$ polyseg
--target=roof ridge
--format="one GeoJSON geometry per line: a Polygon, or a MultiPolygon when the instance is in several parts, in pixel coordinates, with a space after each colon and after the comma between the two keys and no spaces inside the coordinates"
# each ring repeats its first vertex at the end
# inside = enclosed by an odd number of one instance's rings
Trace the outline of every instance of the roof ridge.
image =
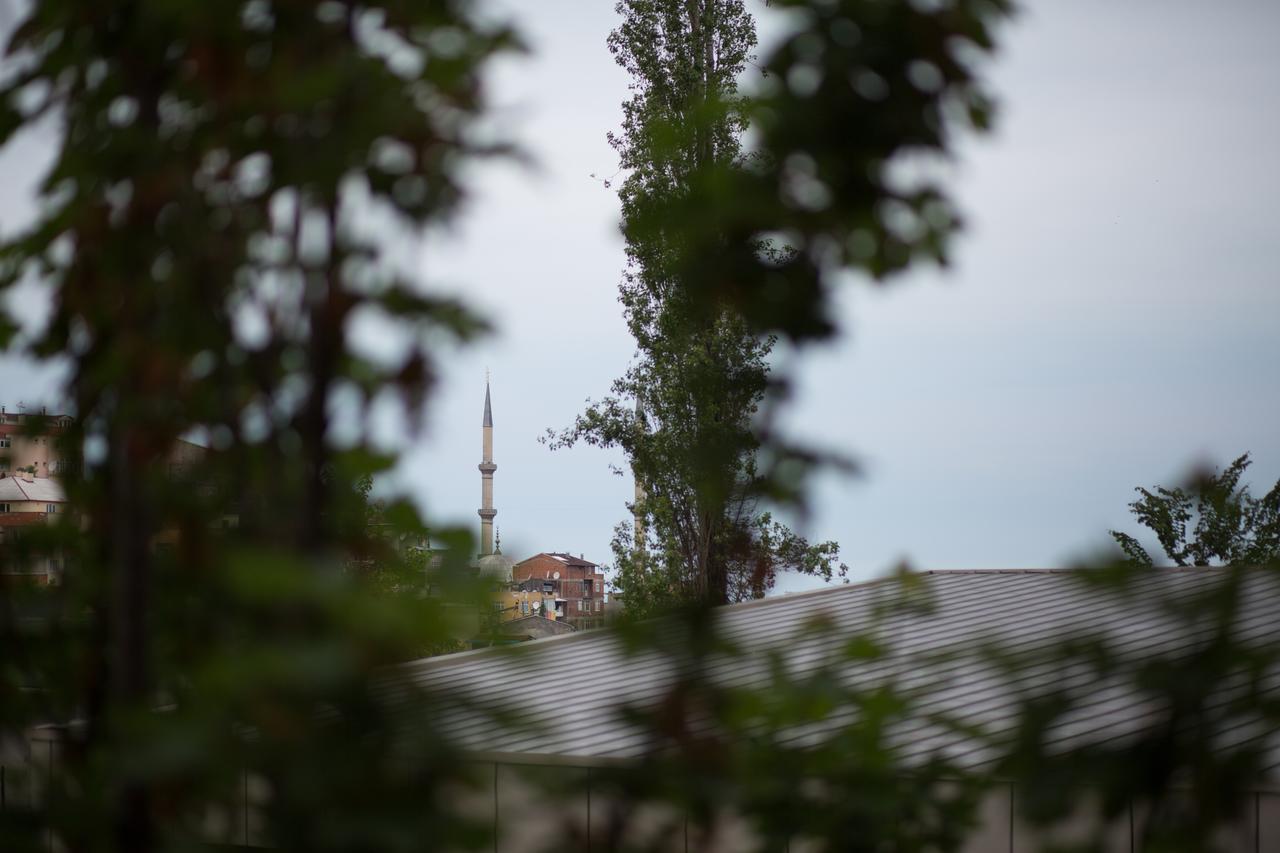
{"type": "MultiPolygon", "coordinates": [[[[613,634],[607,628],[601,629],[580,630],[574,633],[540,638],[514,646],[493,646],[417,659],[399,664],[395,668],[414,669],[434,669],[492,654],[519,654],[530,648],[549,643],[583,639],[597,636],[613,634]]],[[[717,612],[746,609],[764,605],[795,601],[799,599],[868,587],[885,581],[895,579],[896,575],[885,575],[873,579],[843,584],[833,587],[786,594],[727,605],[715,608],[717,612]]],[[[660,616],[655,619],[668,618],[660,616]]]]}
{"type": "MultiPolygon", "coordinates": [[[[782,594],[716,607],[716,612],[730,612],[793,603],[798,600],[864,589],[888,582],[894,582],[901,576],[897,573],[887,573],[872,578],[815,589],[782,594]]],[[[1018,569],[952,569],[908,570],[909,574],[937,576],[956,575],[1061,575],[1090,571],[1089,567],[1062,567],[1058,568],[1018,569]]],[[[504,646],[475,649],[405,662],[401,667],[431,669],[472,659],[477,656],[495,653],[512,653],[513,647],[504,646]]],[[[610,632],[598,629],[536,639],[519,645],[520,651],[545,643],[581,640],[610,632]]],[[[1198,572],[1210,567],[1156,567],[1155,571],[1165,571],[1181,573],[1198,572]]],[[[553,552],[540,552],[537,556],[553,552]]]]}
{"type": "Polygon", "coordinates": [[[921,570],[919,574],[934,575],[961,575],[984,574],[1053,574],[1072,573],[1085,570],[1085,567],[1065,567],[1051,568],[1039,567],[1034,568],[962,568],[921,570]]]}
{"type": "MultiPolygon", "coordinates": [[[[970,568],[921,570],[918,574],[937,575],[1011,574],[1021,575],[1032,574],[1070,574],[1097,570],[1094,566],[1077,566],[1075,567],[1043,568],[1014,568],[982,569],[970,568]]],[[[1224,568],[1223,566],[1152,566],[1146,568],[1153,571],[1168,572],[1199,572],[1207,569],[1224,568]]]]}

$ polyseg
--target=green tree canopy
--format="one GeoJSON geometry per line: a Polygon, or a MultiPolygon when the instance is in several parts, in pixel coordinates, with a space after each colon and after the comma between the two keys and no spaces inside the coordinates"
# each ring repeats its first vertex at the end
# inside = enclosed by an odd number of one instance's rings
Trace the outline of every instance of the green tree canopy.
{"type": "MultiPolygon", "coordinates": [[[[1246,452],[1221,471],[1207,470],[1193,475],[1185,486],[1170,488],[1155,486],[1153,490],[1137,486],[1140,498],[1128,506],[1139,523],[1154,533],[1166,556],[1177,566],[1246,565],[1260,566],[1280,559],[1280,480],[1263,497],[1257,498],[1240,481],[1252,461],[1246,452]]],[[[1111,534],[1129,560],[1144,567],[1154,565],[1151,556],[1133,535],[1113,530],[1111,534]]]]}

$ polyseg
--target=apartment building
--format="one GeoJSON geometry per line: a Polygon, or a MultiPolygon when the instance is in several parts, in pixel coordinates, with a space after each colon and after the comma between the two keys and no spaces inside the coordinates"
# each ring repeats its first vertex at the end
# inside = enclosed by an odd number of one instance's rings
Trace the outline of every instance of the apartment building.
{"type": "Polygon", "coordinates": [[[40,479],[60,476],[66,472],[69,463],[60,445],[60,438],[71,422],[70,416],[63,414],[50,415],[43,409],[39,414],[22,410],[10,413],[5,406],[0,406],[0,473],[25,471],[40,479]],[[31,434],[30,429],[36,418],[43,419],[43,425],[38,434],[31,434]]]}
{"type": "Polygon", "coordinates": [[[599,627],[604,624],[605,578],[600,566],[581,557],[566,553],[543,552],[514,565],[511,578],[518,584],[524,581],[539,581],[540,593],[556,601],[555,610],[560,618],[579,629],[599,627]]]}

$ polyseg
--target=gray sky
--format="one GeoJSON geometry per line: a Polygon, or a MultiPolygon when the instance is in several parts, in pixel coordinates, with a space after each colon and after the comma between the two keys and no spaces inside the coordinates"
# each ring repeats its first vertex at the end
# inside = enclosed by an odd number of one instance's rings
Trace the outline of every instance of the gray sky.
{"type": "MultiPolygon", "coordinates": [[[[804,353],[791,425],[797,433],[860,459],[864,477],[821,481],[809,535],[838,540],[855,577],[872,576],[905,557],[921,568],[1056,566],[1103,543],[1107,527],[1132,528],[1126,510],[1134,485],[1172,482],[1194,461],[1225,462],[1250,449],[1255,492],[1280,478],[1280,230],[1273,206],[1280,193],[1280,62],[1272,42],[1280,27],[1280,4],[1261,2],[1042,2],[1031,2],[1006,33],[1006,49],[991,72],[1003,105],[997,135],[964,145],[954,185],[969,222],[950,271],[920,270],[885,291],[857,284],[841,293],[842,340],[804,353]]],[[[483,307],[500,331],[494,338],[445,357],[445,381],[430,405],[427,433],[410,449],[398,478],[433,517],[476,526],[484,370],[492,369],[496,459],[495,498],[504,550],[518,559],[540,550],[565,550],[608,563],[611,526],[623,518],[632,483],[609,472],[621,455],[585,448],[552,453],[536,442],[542,431],[565,426],[625,368],[632,352],[615,297],[623,258],[615,196],[596,179],[617,171],[604,133],[617,125],[627,81],[604,47],[615,18],[612,1],[510,2],[534,53],[498,68],[491,84],[502,118],[539,165],[533,170],[497,165],[476,170],[474,200],[453,232],[433,238],[420,259],[426,279],[483,307]]],[[[23,213],[23,180],[40,160],[37,143],[0,157],[0,227],[7,232],[23,213]]],[[[0,364],[0,398],[41,398],[41,378],[10,357],[0,364]]]]}

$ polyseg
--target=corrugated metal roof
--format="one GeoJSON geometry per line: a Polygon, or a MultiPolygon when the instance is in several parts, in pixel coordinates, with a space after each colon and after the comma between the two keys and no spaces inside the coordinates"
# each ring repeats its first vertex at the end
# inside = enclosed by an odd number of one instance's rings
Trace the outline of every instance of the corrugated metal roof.
{"type": "MultiPolygon", "coordinates": [[[[1062,747],[1129,738],[1162,717],[1150,698],[1124,679],[1104,680],[1083,663],[1023,664],[1010,675],[976,652],[983,647],[1027,655],[1049,651],[1067,637],[1100,639],[1124,659],[1176,658],[1203,647],[1214,635],[1214,622],[1206,610],[1173,614],[1167,605],[1185,604],[1216,588],[1226,574],[1212,569],[1176,570],[1154,569],[1142,574],[1124,596],[1086,580],[1082,572],[1059,570],[925,572],[904,586],[890,579],[724,607],[715,614],[722,638],[748,653],[712,661],[709,676],[727,685],[766,686],[771,682],[765,652],[777,650],[791,675],[801,678],[835,662],[843,684],[869,686],[891,682],[918,698],[917,714],[893,732],[906,759],[940,750],[957,761],[977,765],[993,757],[984,741],[966,739],[933,721],[940,714],[998,737],[1013,731],[1023,699],[1051,690],[1075,690],[1080,704],[1051,732],[1051,742],[1062,747]],[[862,634],[888,646],[890,655],[852,663],[839,655],[851,637],[862,634]],[[830,624],[829,632],[808,631],[818,618],[830,624]]],[[[442,726],[468,750],[507,758],[592,763],[636,757],[651,747],[646,734],[619,720],[620,705],[655,703],[677,682],[674,660],[652,650],[629,656],[613,632],[595,631],[531,642],[518,648],[486,650],[424,660],[405,667],[411,681],[479,704],[513,711],[531,727],[516,730],[480,712],[447,711],[442,726]]],[[[1280,645],[1280,577],[1260,569],[1246,574],[1241,608],[1232,626],[1236,637],[1252,645],[1280,645]]],[[[1273,774],[1280,765],[1277,732],[1253,718],[1231,718],[1218,734],[1224,746],[1262,739],[1271,749],[1273,774]]],[[[820,725],[776,734],[783,741],[818,742],[849,718],[838,714],[820,725]]],[[[1280,699],[1280,673],[1271,672],[1265,684],[1280,699]]],[[[1229,684],[1220,701],[1226,703],[1237,689],[1229,684]]]]}

